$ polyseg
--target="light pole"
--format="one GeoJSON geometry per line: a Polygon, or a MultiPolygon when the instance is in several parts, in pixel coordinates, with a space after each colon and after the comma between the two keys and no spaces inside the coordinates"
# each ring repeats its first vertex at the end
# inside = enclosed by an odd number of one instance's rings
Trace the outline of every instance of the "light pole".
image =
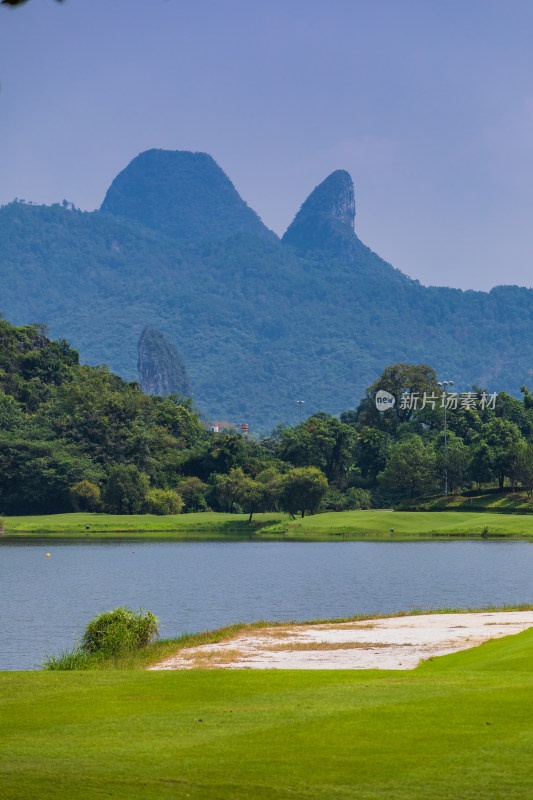
{"type": "Polygon", "coordinates": [[[447,408],[446,395],[446,387],[455,385],[453,380],[446,380],[442,382],[438,382],[439,387],[443,389],[444,394],[443,398],[444,408],[444,483],[445,497],[449,496],[448,495],[447,465],[447,421],[446,412],[447,408]]]}
{"type": "Polygon", "coordinates": [[[300,400],[295,401],[299,404],[299,419],[301,425],[302,417],[302,404],[306,401],[300,400]]]}

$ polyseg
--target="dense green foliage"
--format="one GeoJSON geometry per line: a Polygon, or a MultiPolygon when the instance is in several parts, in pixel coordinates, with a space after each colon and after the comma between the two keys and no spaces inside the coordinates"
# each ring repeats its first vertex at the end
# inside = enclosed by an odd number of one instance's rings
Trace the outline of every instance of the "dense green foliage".
{"type": "Polygon", "coordinates": [[[107,365],[127,380],[137,380],[137,340],[147,324],[162,332],[178,350],[189,374],[197,407],[210,419],[250,423],[252,431],[265,433],[281,421],[292,424],[298,420],[297,398],[305,400],[307,415],[323,410],[334,415],[358,404],[359,398],[386,366],[398,362],[431,364],[440,374],[444,370],[466,389],[473,384],[515,395],[529,378],[533,356],[533,290],[500,286],[488,293],[422,286],[391,267],[361,243],[349,223],[350,185],[348,173],[334,173],[304,205],[297,228],[280,243],[235,194],[228,206],[225,192],[235,190],[207,156],[184,154],[178,176],[166,168],[175,155],[153,150],[136,159],[116,180],[100,212],[83,213],[66,204],[47,207],[15,202],[0,209],[0,269],[2,277],[1,311],[16,324],[44,321],[55,337],[64,337],[78,349],[84,362],[107,365]],[[145,197],[140,190],[148,183],[150,190],[145,197]]]}
{"type": "Polygon", "coordinates": [[[115,655],[124,650],[135,649],[146,646],[158,632],[158,621],[151,612],[135,612],[126,607],[119,607],[111,611],[101,614],[88,623],[83,634],[80,644],[81,649],[91,654],[98,654],[115,655]]]}
{"type": "Polygon", "coordinates": [[[4,798],[22,800],[90,800],[107,795],[117,799],[162,800],[188,796],[193,800],[287,800],[298,797],[307,800],[409,800],[428,798],[435,800],[529,800],[533,794],[531,709],[533,634],[532,630],[466,651],[432,660],[411,671],[305,670],[228,670],[80,672],[60,675],[43,672],[5,672],[0,675],[0,768],[4,798]]]}
{"type": "MultiPolygon", "coordinates": [[[[284,462],[269,444],[261,444],[232,433],[220,436],[203,428],[189,400],[172,395],[161,397],[142,394],[137,383],[127,383],[104,367],[79,366],[77,353],[64,342],[51,342],[37,326],[18,328],[0,319],[0,506],[5,514],[49,513],[72,510],[105,511],[117,514],[168,514],[212,508],[229,511],[246,509],[248,513],[286,508],[291,512],[316,511],[329,483],[316,466],[284,462]]],[[[316,421],[319,427],[336,426],[327,417],[316,421]]],[[[325,436],[324,452],[329,441],[325,436]]]]}
{"type": "Polygon", "coordinates": [[[37,326],[18,328],[0,319],[0,507],[5,514],[65,511],[70,508],[95,511],[105,507],[117,513],[137,513],[144,510],[166,513],[181,510],[178,494],[154,494],[155,490],[176,490],[180,463],[193,446],[198,446],[205,434],[189,401],[174,396],[152,397],[144,395],[135,384],[128,384],[104,368],[80,367],[77,354],[64,342],[51,342],[37,326]]]}
{"type": "Polygon", "coordinates": [[[476,405],[440,392],[434,370],[426,365],[394,364],[370,385],[358,407],[335,417],[320,411],[294,427],[278,426],[268,438],[254,441],[234,431],[219,435],[203,427],[190,399],[175,395],[157,396],[144,394],[136,382],[127,383],[104,367],[80,366],[77,353],[64,341],[51,342],[39,326],[16,327],[0,318],[0,511],[8,516],[76,511],[163,515],[204,511],[247,512],[251,521],[255,512],[287,511],[291,516],[324,510],[338,511],[387,505],[441,491],[446,467],[449,491],[511,486],[533,492],[533,401],[525,386],[522,401],[501,392],[495,402],[476,405]],[[397,402],[385,411],[375,409],[376,392],[390,390],[397,402]],[[430,403],[405,403],[405,395],[434,398],[430,403]],[[448,404],[446,454],[444,459],[444,402],[448,404]]]}

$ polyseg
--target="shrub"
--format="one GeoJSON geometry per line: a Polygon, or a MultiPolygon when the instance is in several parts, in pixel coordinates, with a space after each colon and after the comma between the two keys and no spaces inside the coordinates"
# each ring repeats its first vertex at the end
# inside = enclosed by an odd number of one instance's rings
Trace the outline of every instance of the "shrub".
{"type": "Polygon", "coordinates": [[[327,492],[322,502],[321,508],[325,510],[342,511],[350,510],[367,509],[372,507],[370,490],[352,487],[343,492],[338,489],[330,487],[327,492]]]}
{"type": "Polygon", "coordinates": [[[140,472],[135,465],[117,464],[110,469],[107,483],[105,488],[104,499],[110,512],[120,514],[137,514],[142,512],[149,486],[149,477],[145,474],[140,472]]]}
{"type": "Polygon", "coordinates": [[[95,484],[85,479],[73,485],[70,489],[70,494],[73,507],[75,511],[88,511],[92,512],[100,510],[101,506],[100,491],[99,487],[95,484]]]}
{"type": "Polygon", "coordinates": [[[342,511],[346,510],[344,493],[340,490],[332,487],[329,487],[327,492],[324,497],[322,502],[321,509],[328,511],[342,511]]]}
{"type": "Polygon", "coordinates": [[[361,488],[357,488],[351,487],[346,492],[346,510],[359,509],[370,509],[372,506],[371,494],[369,490],[361,488]]]}
{"type": "Polygon", "coordinates": [[[205,493],[208,486],[197,477],[190,477],[181,481],[178,487],[179,493],[185,503],[184,512],[195,512],[204,511],[208,508],[205,497],[205,493]]]}
{"type": "Polygon", "coordinates": [[[147,513],[159,515],[174,514],[179,514],[183,506],[183,501],[177,491],[152,488],[147,491],[145,502],[145,509],[147,513]]]}
{"type": "Polygon", "coordinates": [[[158,633],[158,620],[152,613],[143,611],[135,612],[127,607],[119,607],[113,610],[103,613],[93,619],[87,626],[80,643],[80,648],[83,653],[105,657],[118,655],[139,649],[147,645],[158,633]]]}
{"type": "Polygon", "coordinates": [[[126,607],[120,607],[95,617],[87,626],[78,647],[71,651],[62,651],[59,656],[46,656],[42,663],[42,669],[56,671],[97,669],[99,663],[109,658],[125,655],[145,647],[158,633],[158,619],[150,612],[135,612],[126,607]]]}

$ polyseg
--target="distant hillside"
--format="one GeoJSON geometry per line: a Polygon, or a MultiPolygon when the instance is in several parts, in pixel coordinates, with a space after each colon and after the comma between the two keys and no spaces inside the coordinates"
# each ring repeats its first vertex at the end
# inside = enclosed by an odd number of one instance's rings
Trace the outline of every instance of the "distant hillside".
{"type": "Polygon", "coordinates": [[[251,429],[266,431],[281,421],[298,421],[297,399],[304,399],[306,415],[322,409],[333,414],[356,406],[364,392],[386,365],[399,362],[431,364],[443,377],[453,377],[460,391],[476,385],[517,395],[521,384],[530,383],[533,372],[533,290],[501,286],[488,293],[421,286],[382,260],[359,240],[354,231],[355,198],[349,173],[336,171],[311,193],[281,242],[243,202],[226,176],[208,155],[149,151],[136,158],[114,181],[99,212],[83,213],[58,204],[50,207],[13,203],[0,209],[0,269],[2,280],[0,310],[15,323],[45,322],[54,338],[65,337],[89,364],[105,363],[127,380],[137,380],[137,342],[146,325],[162,332],[178,350],[190,377],[195,401],[206,417],[250,423],[251,429]]]}

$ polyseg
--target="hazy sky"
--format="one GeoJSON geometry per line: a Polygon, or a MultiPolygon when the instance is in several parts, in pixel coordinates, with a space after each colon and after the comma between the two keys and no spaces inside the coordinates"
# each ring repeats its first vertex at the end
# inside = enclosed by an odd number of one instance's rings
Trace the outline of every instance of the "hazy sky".
{"type": "Polygon", "coordinates": [[[282,234],[308,193],[334,169],[348,169],[356,185],[356,230],[363,241],[392,264],[425,284],[487,289],[500,283],[533,284],[533,2],[526,0],[204,0],[32,0],[19,8],[0,6],[0,204],[19,198],[48,204],[66,199],[89,211],[99,206],[113,177],[139,152],[154,147],[209,152],[229,176],[242,196],[277,234],[282,234]]]}

